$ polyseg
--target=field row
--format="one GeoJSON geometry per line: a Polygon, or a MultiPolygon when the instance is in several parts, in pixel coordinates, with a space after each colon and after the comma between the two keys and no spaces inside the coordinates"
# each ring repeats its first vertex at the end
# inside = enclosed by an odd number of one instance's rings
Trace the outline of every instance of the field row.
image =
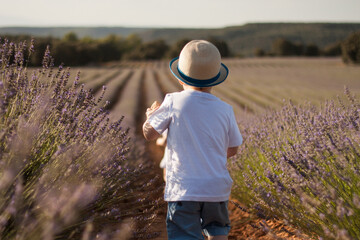
{"type": "MultiPolygon", "coordinates": [[[[230,71],[229,78],[221,85],[214,87],[213,94],[232,105],[238,119],[263,112],[267,109],[278,109],[289,99],[300,104],[306,101],[310,101],[316,104],[327,99],[332,99],[337,96],[344,97],[343,92],[344,86],[348,86],[353,93],[360,93],[360,68],[343,65],[340,59],[290,59],[246,59],[223,60],[228,66],[230,71]]],[[[143,121],[146,108],[155,100],[162,101],[166,93],[181,91],[181,86],[169,71],[166,61],[147,62],[128,62],[113,64],[109,66],[98,68],[91,68],[71,69],[74,73],[79,70],[81,71],[80,80],[88,88],[92,88],[97,97],[101,94],[101,90],[104,84],[107,88],[104,100],[110,101],[111,119],[115,120],[124,114],[126,123],[135,129],[138,124],[143,121]]]]}

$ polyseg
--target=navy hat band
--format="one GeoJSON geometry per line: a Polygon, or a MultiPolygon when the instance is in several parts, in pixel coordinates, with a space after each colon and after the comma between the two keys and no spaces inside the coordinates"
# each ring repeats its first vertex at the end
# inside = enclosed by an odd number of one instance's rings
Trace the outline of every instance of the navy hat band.
{"type": "Polygon", "coordinates": [[[181,77],[185,80],[193,84],[195,85],[193,86],[199,85],[197,86],[202,86],[211,84],[216,81],[219,77],[220,76],[220,72],[214,77],[209,79],[201,80],[192,78],[186,75],[177,67],[177,69],[181,77]]]}

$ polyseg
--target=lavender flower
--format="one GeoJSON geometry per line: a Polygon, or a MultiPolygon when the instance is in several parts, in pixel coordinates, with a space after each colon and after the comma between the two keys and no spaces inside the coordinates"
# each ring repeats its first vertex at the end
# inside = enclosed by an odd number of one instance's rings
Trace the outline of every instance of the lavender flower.
{"type": "Polygon", "coordinates": [[[327,239],[360,239],[360,233],[359,189],[360,181],[360,167],[359,154],[360,150],[359,113],[359,104],[357,98],[350,94],[349,90],[345,87],[345,93],[350,103],[328,101],[318,108],[308,104],[300,107],[288,102],[281,111],[269,112],[265,115],[240,124],[245,139],[245,143],[236,159],[232,160],[230,168],[235,182],[234,195],[237,199],[255,212],[260,212],[270,217],[275,217],[284,219],[296,228],[311,236],[327,239]]]}
{"type": "MultiPolygon", "coordinates": [[[[101,109],[92,93],[78,84],[80,73],[76,75],[74,84],[69,88],[68,83],[71,78],[69,69],[64,69],[61,64],[56,73],[52,74],[53,60],[48,46],[44,55],[43,68],[29,74],[24,64],[24,51],[27,47],[25,43],[13,44],[3,39],[0,48],[0,206],[0,234],[5,239],[54,239],[60,237],[66,239],[94,239],[97,235],[105,239],[114,239],[119,233],[117,227],[124,229],[128,237],[140,238],[147,233],[147,225],[151,222],[156,206],[151,201],[155,191],[147,192],[142,189],[152,187],[152,182],[142,177],[148,166],[144,163],[135,143],[129,148],[128,130],[121,127],[122,118],[113,123],[109,121],[108,112],[101,109]],[[111,211],[116,205],[117,211],[111,211]],[[112,224],[115,220],[119,224],[112,224]]],[[[31,54],[34,50],[33,40],[29,50],[31,54]]]]}

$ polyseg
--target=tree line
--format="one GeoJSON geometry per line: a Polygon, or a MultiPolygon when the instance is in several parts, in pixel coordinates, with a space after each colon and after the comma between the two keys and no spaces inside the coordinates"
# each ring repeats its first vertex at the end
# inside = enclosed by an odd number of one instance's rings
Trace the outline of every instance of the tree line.
{"type": "MultiPolygon", "coordinates": [[[[124,37],[117,35],[110,35],[101,39],[94,39],[89,37],[79,38],[75,33],[70,32],[61,38],[47,37],[39,37],[35,38],[36,51],[29,60],[29,66],[41,66],[45,50],[49,46],[51,54],[55,60],[54,64],[57,65],[64,63],[69,66],[94,65],[112,61],[135,60],[155,60],[167,58],[168,59],[178,56],[181,50],[190,39],[181,39],[171,45],[167,44],[164,40],[160,39],[148,42],[144,42],[138,35],[134,34],[124,37]]],[[[315,44],[295,43],[283,38],[276,39],[273,43],[271,50],[267,51],[259,48],[255,49],[254,55],[259,57],[268,56],[307,56],[311,57],[322,56],[342,56],[344,63],[360,63],[360,32],[355,32],[342,41],[331,44],[322,49],[315,44]]],[[[230,50],[226,41],[210,36],[207,40],[213,43],[219,50],[223,58],[230,57],[236,55],[230,50]]],[[[18,36],[6,36],[4,37],[14,42],[26,40],[31,41],[31,36],[20,35],[18,36]]]]}
{"type": "Polygon", "coordinates": [[[307,44],[292,42],[284,38],[279,38],[274,41],[273,42],[271,50],[267,52],[260,48],[256,48],[254,54],[259,57],[268,56],[305,56],[309,57],[324,56],[342,56],[343,61],[346,63],[360,63],[360,32],[354,32],[348,36],[345,40],[334,43],[327,46],[322,49],[313,43],[307,44]]]}
{"type": "MultiPolygon", "coordinates": [[[[172,58],[178,56],[181,50],[190,39],[181,39],[172,45],[167,44],[165,41],[161,39],[148,42],[143,42],[141,38],[135,34],[130,35],[126,37],[122,37],[118,35],[110,35],[101,39],[94,39],[89,37],[79,38],[75,33],[70,32],[61,38],[47,37],[38,37],[33,39],[37,50],[29,60],[29,65],[34,66],[41,66],[42,64],[44,53],[48,46],[56,65],[64,63],[68,66],[93,65],[112,61],[133,60],[155,60],[167,58],[172,58]]],[[[208,40],[214,44],[219,50],[223,57],[229,57],[230,53],[229,48],[226,42],[210,36],[208,40]]],[[[13,42],[24,41],[31,42],[32,37],[23,35],[17,36],[5,36],[6,39],[13,42]]]]}

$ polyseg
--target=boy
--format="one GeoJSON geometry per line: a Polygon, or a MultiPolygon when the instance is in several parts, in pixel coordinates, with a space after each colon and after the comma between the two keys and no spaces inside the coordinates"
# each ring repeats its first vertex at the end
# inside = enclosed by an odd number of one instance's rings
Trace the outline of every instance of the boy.
{"type": "Polygon", "coordinates": [[[178,58],[173,59],[170,63],[170,69],[183,87],[184,91],[168,94],[160,106],[155,103],[146,112],[147,119],[143,126],[144,137],[148,140],[156,140],[167,128],[168,132],[167,143],[166,176],[165,199],[168,203],[167,224],[168,240],[180,239],[184,240],[203,239],[202,231],[210,239],[226,239],[230,229],[227,205],[231,189],[232,181],[226,166],[227,158],[236,154],[239,146],[243,141],[237,125],[232,107],[211,94],[211,88],[227,79],[228,71],[226,66],[221,63],[221,57],[217,48],[212,44],[203,40],[194,40],[185,45],[178,58]]]}

